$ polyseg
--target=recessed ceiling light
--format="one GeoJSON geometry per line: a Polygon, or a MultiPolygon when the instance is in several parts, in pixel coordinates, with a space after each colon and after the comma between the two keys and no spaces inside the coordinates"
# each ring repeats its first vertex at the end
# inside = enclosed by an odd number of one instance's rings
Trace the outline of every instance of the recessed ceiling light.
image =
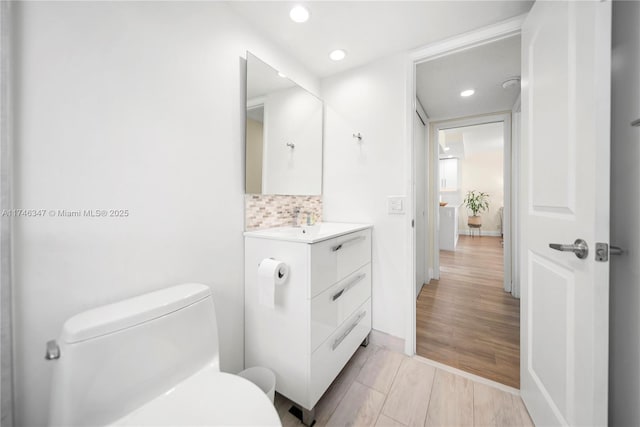
{"type": "Polygon", "coordinates": [[[476,91],[472,89],[468,89],[463,91],[460,93],[460,96],[464,97],[468,97],[473,95],[475,92],[476,91]]]}
{"type": "Polygon", "coordinates": [[[299,5],[294,7],[290,10],[290,11],[289,15],[291,19],[292,20],[297,23],[303,23],[307,21],[309,19],[310,15],[309,11],[304,7],[299,5]]]}
{"type": "Polygon", "coordinates": [[[341,49],[337,49],[337,50],[332,51],[329,56],[333,61],[339,61],[345,58],[346,57],[346,53],[345,51],[341,49]]]}
{"type": "Polygon", "coordinates": [[[282,78],[287,78],[287,77],[284,73],[280,72],[278,72],[278,76],[282,78]]]}

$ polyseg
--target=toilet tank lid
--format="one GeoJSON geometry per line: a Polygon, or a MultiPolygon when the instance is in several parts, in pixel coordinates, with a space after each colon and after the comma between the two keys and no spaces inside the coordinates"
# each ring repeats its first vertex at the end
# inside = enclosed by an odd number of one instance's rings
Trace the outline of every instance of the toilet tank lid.
{"type": "Polygon", "coordinates": [[[115,303],[95,308],[81,313],[72,317],[65,322],[60,339],[63,342],[70,344],[91,339],[131,327],[171,313],[186,307],[211,295],[210,288],[206,285],[194,283],[186,283],[141,295],[115,303]]]}

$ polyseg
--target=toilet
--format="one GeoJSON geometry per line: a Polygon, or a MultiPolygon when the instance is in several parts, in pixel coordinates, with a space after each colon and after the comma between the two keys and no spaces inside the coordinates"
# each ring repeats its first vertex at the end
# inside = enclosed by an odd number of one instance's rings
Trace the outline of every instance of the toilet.
{"type": "Polygon", "coordinates": [[[51,426],[210,426],[223,425],[282,426],[278,415],[271,401],[263,391],[251,382],[239,376],[220,372],[218,335],[214,303],[209,287],[201,284],[190,283],[175,286],[84,312],[67,320],[57,342],[48,343],[47,358],[54,364],[51,388],[49,421],[51,426]]]}

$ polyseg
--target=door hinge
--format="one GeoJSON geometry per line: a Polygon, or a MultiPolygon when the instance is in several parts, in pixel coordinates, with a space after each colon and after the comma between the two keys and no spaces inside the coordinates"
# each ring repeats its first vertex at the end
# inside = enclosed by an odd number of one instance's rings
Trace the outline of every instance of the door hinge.
{"type": "Polygon", "coordinates": [[[415,226],[415,221],[413,218],[411,222],[411,227],[414,228],[415,226]]]}

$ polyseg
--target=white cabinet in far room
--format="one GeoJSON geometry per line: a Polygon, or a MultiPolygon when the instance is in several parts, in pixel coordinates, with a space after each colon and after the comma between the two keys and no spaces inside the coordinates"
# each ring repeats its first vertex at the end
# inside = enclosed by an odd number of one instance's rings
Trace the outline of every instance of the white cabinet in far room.
{"type": "Polygon", "coordinates": [[[444,206],[439,208],[440,221],[439,240],[439,250],[455,251],[457,245],[459,233],[458,224],[459,206],[444,206]]]}
{"type": "Polygon", "coordinates": [[[459,188],[458,180],[459,172],[459,164],[457,158],[449,158],[445,159],[441,159],[439,162],[440,180],[440,191],[457,191],[459,188]]]}

